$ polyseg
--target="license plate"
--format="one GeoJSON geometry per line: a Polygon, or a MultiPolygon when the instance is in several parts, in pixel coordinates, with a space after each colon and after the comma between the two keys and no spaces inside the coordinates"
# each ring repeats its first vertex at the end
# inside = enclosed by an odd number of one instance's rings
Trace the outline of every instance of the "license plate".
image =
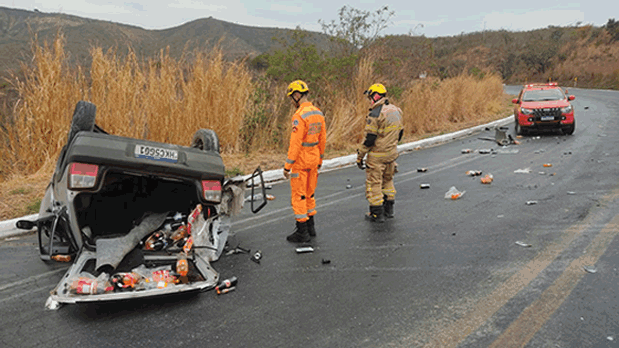
{"type": "Polygon", "coordinates": [[[541,119],[541,121],[552,121],[554,120],[554,116],[542,116],[541,119]]]}
{"type": "Polygon", "coordinates": [[[162,148],[143,145],[136,145],[134,153],[136,158],[144,158],[152,160],[162,161],[174,163],[178,162],[178,151],[169,149],[162,148]]]}

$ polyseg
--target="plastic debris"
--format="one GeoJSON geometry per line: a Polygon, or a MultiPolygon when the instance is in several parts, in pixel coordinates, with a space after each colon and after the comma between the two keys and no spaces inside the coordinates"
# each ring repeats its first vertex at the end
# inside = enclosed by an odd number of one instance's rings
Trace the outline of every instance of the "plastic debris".
{"type": "Polygon", "coordinates": [[[472,150],[470,149],[462,149],[461,152],[463,154],[467,154],[472,152],[472,150]]]}
{"type": "Polygon", "coordinates": [[[613,336],[608,336],[607,339],[609,341],[614,341],[614,340],[613,336]]]}
{"type": "Polygon", "coordinates": [[[466,191],[461,191],[457,190],[455,186],[452,186],[445,194],[445,199],[457,200],[458,199],[462,197],[466,191]]]}
{"type": "Polygon", "coordinates": [[[346,189],[351,189],[352,187],[352,185],[348,184],[347,186],[346,184],[346,189]]]}
{"type": "Polygon", "coordinates": [[[46,309],[51,310],[56,310],[60,308],[61,307],[60,303],[52,299],[51,295],[46,301],[45,306],[46,309]]]}
{"type": "Polygon", "coordinates": [[[417,172],[427,172],[428,169],[426,168],[417,168],[417,172]]]}
{"type": "Polygon", "coordinates": [[[72,258],[71,259],[71,255],[54,255],[50,258],[53,260],[59,262],[70,262],[72,258]]]}
{"type": "Polygon", "coordinates": [[[307,246],[303,247],[298,247],[295,249],[297,253],[305,253],[312,252],[315,250],[310,246],[307,246]]]}
{"type": "Polygon", "coordinates": [[[262,257],[262,254],[260,250],[258,250],[251,256],[250,260],[252,260],[254,262],[259,264],[262,257]]]}
{"type": "Polygon", "coordinates": [[[480,149],[479,152],[481,154],[488,154],[492,152],[494,150],[490,149],[480,149]]]}
{"type": "Polygon", "coordinates": [[[539,175],[545,175],[546,173],[542,171],[538,172],[539,175]]]}
{"type": "Polygon", "coordinates": [[[543,164],[543,167],[552,167],[552,164],[550,163],[547,163],[543,164]]]}
{"type": "Polygon", "coordinates": [[[423,184],[420,184],[420,188],[423,189],[428,189],[430,188],[430,184],[425,183],[421,183],[423,184]]]}
{"type": "Polygon", "coordinates": [[[275,198],[275,196],[273,195],[267,194],[266,197],[267,200],[274,200],[275,198]]]}
{"type": "Polygon", "coordinates": [[[532,171],[528,168],[524,168],[526,169],[518,169],[513,172],[516,173],[528,174],[532,171]]]}
{"type": "Polygon", "coordinates": [[[570,195],[576,195],[576,192],[570,191],[568,191],[567,194],[570,195]]]}
{"type": "Polygon", "coordinates": [[[331,262],[331,260],[327,259],[322,259],[322,264],[330,264],[331,262]]]}
{"type": "Polygon", "coordinates": [[[534,205],[538,203],[538,201],[528,201],[527,200],[526,205],[534,205]]]}
{"type": "Polygon", "coordinates": [[[482,171],[474,170],[468,170],[465,174],[469,176],[477,176],[482,175],[482,171]]]}
{"type": "Polygon", "coordinates": [[[591,273],[596,273],[597,271],[597,269],[595,267],[591,266],[584,266],[583,268],[586,272],[591,273]]]}
{"type": "Polygon", "coordinates": [[[531,247],[531,244],[525,243],[526,242],[516,241],[515,244],[523,247],[531,247]]]}
{"type": "Polygon", "coordinates": [[[493,180],[493,176],[492,174],[488,174],[486,175],[480,179],[481,183],[484,184],[491,184],[493,180]]]}
{"type": "Polygon", "coordinates": [[[219,295],[223,290],[228,289],[235,287],[238,282],[238,278],[234,276],[232,277],[224,280],[217,285],[215,289],[219,295]]]}
{"type": "Polygon", "coordinates": [[[225,294],[235,290],[237,288],[235,287],[229,287],[231,288],[226,288],[219,291],[217,291],[217,293],[218,295],[223,294],[225,294]]]}

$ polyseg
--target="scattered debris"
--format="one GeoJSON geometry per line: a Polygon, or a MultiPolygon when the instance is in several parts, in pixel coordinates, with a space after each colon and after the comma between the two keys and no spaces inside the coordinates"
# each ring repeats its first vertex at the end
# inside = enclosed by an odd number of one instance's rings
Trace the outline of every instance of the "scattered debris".
{"type": "Polygon", "coordinates": [[[218,294],[225,293],[224,290],[234,288],[238,282],[238,278],[234,276],[232,277],[224,280],[219,283],[215,288],[218,294]]]}
{"type": "Polygon", "coordinates": [[[491,184],[493,180],[493,176],[492,174],[488,174],[483,177],[482,176],[481,180],[480,180],[482,184],[491,184]]]}
{"type": "Polygon", "coordinates": [[[502,149],[498,149],[497,152],[499,154],[515,154],[519,153],[519,149],[515,149],[501,148],[502,149]]]}
{"type": "Polygon", "coordinates": [[[538,172],[539,175],[545,175],[546,173],[542,171],[538,172]]]}
{"type": "Polygon", "coordinates": [[[305,253],[312,252],[315,250],[310,246],[306,246],[302,247],[298,247],[295,249],[297,253],[305,253]]]}
{"type": "Polygon", "coordinates": [[[470,149],[462,149],[461,152],[463,154],[467,154],[472,152],[472,150],[470,149]]]}
{"type": "Polygon", "coordinates": [[[51,296],[46,300],[45,307],[46,309],[51,310],[55,310],[59,309],[61,305],[60,304],[59,302],[53,300],[51,296]]]}
{"type": "Polygon", "coordinates": [[[465,173],[465,174],[469,176],[478,176],[482,175],[482,171],[470,170],[465,173]]]}
{"type": "Polygon", "coordinates": [[[51,259],[58,262],[70,262],[72,258],[71,259],[71,255],[55,255],[51,256],[51,259]]]}
{"type": "Polygon", "coordinates": [[[327,259],[322,259],[322,264],[330,264],[331,262],[331,260],[327,259]]]}
{"type": "Polygon", "coordinates": [[[597,269],[593,266],[589,266],[585,265],[584,267],[583,265],[583,268],[586,272],[591,273],[596,273],[597,271],[597,269]]]}
{"type": "Polygon", "coordinates": [[[492,152],[494,150],[492,149],[479,149],[479,153],[482,154],[488,154],[492,152]]]}
{"type": "Polygon", "coordinates": [[[264,187],[266,188],[264,189],[268,189],[268,190],[272,189],[272,185],[268,185],[264,187]]]}
{"type": "Polygon", "coordinates": [[[525,243],[526,242],[516,241],[515,244],[523,247],[531,247],[531,244],[525,243]]]}
{"type": "Polygon", "coordinates": [[[498,215],[497,218],[502,218],[505,216],[503,215],[498,215]]]}
{"type": "Polygon", "coordinates": [[[417,172],[427,172],[428,169],[426,168],[417,168],[417,172]]]}
{"type": "Polygon", "coordinates": [[[576,195],[576,192],[572,191],[568,191],[567,194],[570,195],[576,195]]]}
{"type": "Polygon", "coordinates": [[[552,164],[548,163],[543,164],[543,167],[552,167],[552,164]]]}
{"type": "Polygon", "coordinates": [[[428,189],[430,188],[430,184],[425,183],[421,183],[423,184],[420,184],[420,188],[423,189],[428,189]]]}
{"type": "Polygon", "coordinates": [[[513,172],[516,173],[528,174],[532,171],[528,168],[524,168],[526,169],[518,169],[513,172]]]}
{"type": "Polygon", "coordinates": [[[245,249],[239,246],[235,247],[237,248],[232,249],[225,254],[227,255],[243,253],[248,254],[252,251],[249,249],[245,249]]]}
{"type": "Polygon", "coordinates": [[[455,186],[452,186],[445,194],[445,199],[457,200],[458,199],[463,196],[466,191],[461,191],[457,190],[455,186]]]}
{"type": "Polygon", "coordinates": [[[227,288],[220,290],[222,291],[217,291],[218,296],[219,295],[221,294],[225,294],[227,293],[235,290],[237,288],[235,287],[229,287],[231,288],[227,288]]]}
{"type": "Polygon", "coordinates": [[[538,201],[528,201],[527,200],[526,205],[534,205],[538,203],[538,201]]]}
{"type": "Polygon", "coordinates": [[[262,254],[260,250],[259,250],[255,252],[250,259],[254,262],[258,263],[259,264],[262,257],[262,254]]]}
{"type": "Polygon", "coordinates": [[[607,339],[609,341],[613,341],[614,340],[613,336],[608,336],[607,339]]]}
{"type": "Polygon", "coordinates": [[[348,184],[347,186],[346,184],[346,189],[351,189],[352,187],[352,185],[348,184]]]}

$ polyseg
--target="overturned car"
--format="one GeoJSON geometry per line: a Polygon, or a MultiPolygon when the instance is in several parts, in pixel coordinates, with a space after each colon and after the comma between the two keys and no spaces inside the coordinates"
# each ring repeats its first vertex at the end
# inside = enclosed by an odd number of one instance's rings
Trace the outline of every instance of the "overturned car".
{"type": "MultiPolygon", "coordinates": [[[[74,261],[52,293],[45,306],[51,309],[58,308],[58,304],[120,300],[211,289],[217,285],[220,276],[211,266],[222,254],[231,231],[230,217],[242,209],[245,187],[260,189],[265,197],[260,167],[248,178],[226,178],[216,133],[208,129],[199,129],[194,135],[190,147],[110,135],[95,124],[96,106],[81,100],[76,106],[66,145],[62,149],[53,175],[44,195],[38,217],[35,221],[22,220],[17,222],[17,228],[30,229],[37,227],[40,255],[43,260],[74,261]]],[[[267,203],[264,199],[258,206],[252,200],[252,212],[257,213],[267,203]]]]}

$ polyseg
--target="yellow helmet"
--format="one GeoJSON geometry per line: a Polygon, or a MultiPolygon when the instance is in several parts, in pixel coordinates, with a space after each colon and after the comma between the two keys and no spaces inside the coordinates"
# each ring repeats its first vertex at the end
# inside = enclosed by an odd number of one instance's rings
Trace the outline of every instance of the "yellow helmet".
{"type": "Polygon", "coordinates": [[[386,88],[381,84],[377,83],[370,86],[364,93],[365,94],[369,95],[367,96],[371,96],[375,93],[382,94],[380,95],[385,95],[387,92],[386,88]]]}
{"type": "Polygon", "coordinates": [[[290,96],[295,92],[305,93],[309,91],[309,89],[306,83],[301,80],[296,80],[289,84],[287,91],[287,96],[290,96]]]}

